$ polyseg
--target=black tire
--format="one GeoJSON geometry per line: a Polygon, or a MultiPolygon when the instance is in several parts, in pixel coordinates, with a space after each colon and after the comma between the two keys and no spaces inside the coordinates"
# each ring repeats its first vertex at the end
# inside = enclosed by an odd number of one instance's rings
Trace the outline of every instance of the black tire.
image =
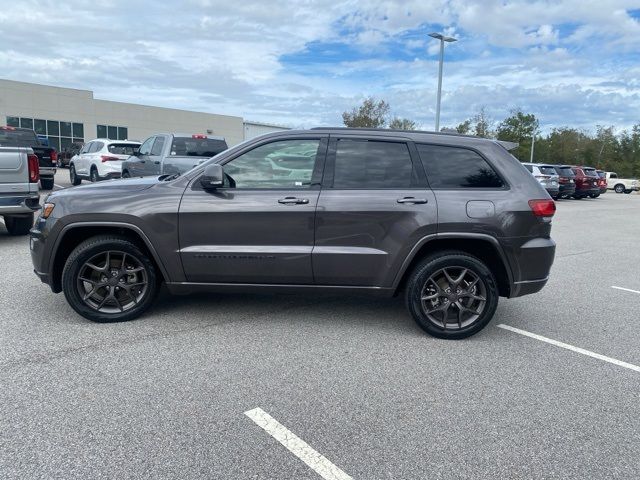
{"type": "Polygon", "coordinates": [[[622,184],[618,184],[614,186],[614,191],[619,194],[621,194],[625,192],[625,186],[622,184]]]}
{"type": "Polygon", "coordinates": [[[41,188],[45,190],[52,190],[54,186],[54,179],[52,178],[41,178],[40,180],[41,188]]]}
{"type": "Polygon", "coordinates": [[[98,182],[100,180],[98,172],[96,167],[92,167],[90,173],[90,181],[96,183],[94,182],[98,182]]]}
{"type": "Polygon", "coordinates": [[[130,174],[129,172],[125,170],[122,174],[122,178],[131,178],[130,174]]]}
{"type": "Polygon", "coordinates": [[[159,278],[156,273],[156,269],[151,259],[129,240],[120,237],[104,235],[90,238],[76,247],[66,261],[62,275],[62,287],[66,298],[71,307],[78,313],[89,320],[102,323],[128,321],[139,317],[152,305],[159,290],[159,278]],[[92,262],[102,255],[107,255],[104,268],[99,264],[100,270],[96,269],[92,262]],[[134,275],[133,282],[145,280],[145,283],[131,283],[118,277],[134,275]],[[117,263],[117,255],[120,255],[125,266],[113,267],[109,261],[117,263]],[[79,278],[87,278],[87,271],[98,275],[91,281],[84,282],[79,278]],[[124,295],[128,296],[129,307],[123,309],[122,300],[127,299],[124,295]],[[127,263],[139,266],[134,269],[127,269],[127,263]],[[130,290],[135,287],[140,289],[134,292],[136,300],[130,290]],[[111,283],[115,277],[119,283],[111,283]],[[99,301],[103,303],[91,305],[99,301]],[[126,254],[127,260],[121,255],[126,254]],[[101,277],[106,278],[106,283],[101,277]],[[87,266],[91,262],[92,266],[87,266]]]}
{"type": "Polygon", "coordinates": [[[82,180],[81,179],[76,173],[75,166],[74,164],[70,164],[69,169],[70,183],[74,186],[80,185],[82,180]]]}
{"type": "Polygon", "coordinates": [[[589,197],[593,199],[597,198],[600,195],[598,194],[589,194],[589,197]]]}
{"type": "MultiPolygon", "coordinates": [[[[434,337],[446,339],[462,339],[474,335],[487,325],[493,317],[498,304],[499,292],[494,275],[482,261],[466,253],[457,251],[445,251],[422,260],[414,268],[407,281],[405,295],[406,306],[416,322],[421,328],[434,337]],[[454,291],[449,293],[431,279],[445,269],[450,272],[457,272],[461,276],[459,280],[467,285],[458,284],[462,293],[454,291]],[[437,310],[448,305],[438,323],[433,311],[426,311],[425,301],[437,310]],[[474,313],[477,317],[463,320],[464,310],[474,313]],[[447,317],[456,312],[457,324],[452,324],[447,317]],[[478,302],[477,310],[470,309],[474,302],[478,302]],[[434,299],[423,298],[425,293],[432,297],[439,297],[434,299]],[[471,283],[465,279],[473,277],[477,278],[471,283]],[[467,286],[471,289],[464,293],[467,286]],[[464,298],[467,304],[462,303],[464,298]]],[[[450,288],[456,288],[449,283],[450,288]]]]}
{"type": "Polygon", "coordinates": [[[9,234],[13,236],[23,235],[27,235],[29,231],[33,226],[34,222],[34,215],[32,214],[28,216],[15,216],[5,215],[4,220],[6,228],[9,234]]]}

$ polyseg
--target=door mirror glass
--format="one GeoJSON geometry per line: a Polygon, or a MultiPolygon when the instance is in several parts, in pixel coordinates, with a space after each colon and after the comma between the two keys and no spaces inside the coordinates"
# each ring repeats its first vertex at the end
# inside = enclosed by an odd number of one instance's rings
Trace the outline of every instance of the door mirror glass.
{"type": "Polygon", "coordinates": [[[209,190],[218,188],[223,186],[224,173],[222,165],[216,164],[211,164],[206,167],[203,174],[200,178],[200,183],[205,190],[209,190]]]}

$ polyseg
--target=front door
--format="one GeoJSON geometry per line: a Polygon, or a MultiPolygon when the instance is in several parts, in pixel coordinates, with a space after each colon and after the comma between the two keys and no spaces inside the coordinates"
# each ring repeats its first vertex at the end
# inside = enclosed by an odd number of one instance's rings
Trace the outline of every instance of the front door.
{"type": "Polygon", "coordinates": [[[131,156],[127,159],[127,163],[130,175],[133,177],[140,177],[145,175],[146,164],[149,159],[152,146],[156,137],[154,136],[145,140],[138,150],[137,155],[131,156]]]}
{"type": "Polygon", "coordinates": [[[313,249],[315,213],[327,143],[327,135],[301,136],[269,141],[253,146],[222,162],[225,174],[225,185],[215,190],[203,190],[197,177],[185,191],[179,211],[180,251],[186,278],[189,282],[268,284],[313,284],[311,253],[313,249]]]}
{"type": "Polygon", "coordinates": [[[165,143],[165,137],[160,135],[156,137],[148,157],[144,166],[144,171],[143,176],[155,176],[161,174],[161,161],[165,143]]]}
{"type": "Polygon", "coordinates": [[[322,285],[390,287],[405,258],[420,239],[437,232],[437,204],[433,193],[426,183],[426,177],[414,146],[401,138],[395,140],[348,136],[335,138],[332,134],[322,190],[317,206],[315,247],[312,255],[315,283],[322,285]]]}

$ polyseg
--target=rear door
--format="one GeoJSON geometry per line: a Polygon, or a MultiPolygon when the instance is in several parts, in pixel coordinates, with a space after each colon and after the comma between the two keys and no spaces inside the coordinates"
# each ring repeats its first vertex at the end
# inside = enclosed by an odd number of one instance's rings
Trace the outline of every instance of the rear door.
{"type": "Polygon", "coordinates": [[[404,259],[419,239],[437,231],[437,207],[435,197],[427,185],[424,170],[420,164],[413,144],[402,138],[368,138],[364,136],[332,136],[316,217],[316,238],[312,258],[315,283],[323,285],[337,285],[390,287],[404,259]]]}
{"type": "Polygon", "coordinates": [[[186,278],[189,282],[269,284],[313,284],[311,257],[314,240],[314,221],[328,136],[315,134],[266,140],[240,151],[224,162],[225,186],[214,190],[204,190],[197,179],[187,188],[181,201],[179,215],[180,251],[186,278]]]}

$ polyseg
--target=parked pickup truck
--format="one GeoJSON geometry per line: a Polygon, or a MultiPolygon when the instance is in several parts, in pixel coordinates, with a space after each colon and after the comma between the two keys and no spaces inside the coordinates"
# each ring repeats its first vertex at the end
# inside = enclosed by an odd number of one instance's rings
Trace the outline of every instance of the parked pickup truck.
{"type": "Polygon", "coordinates": [[[38,191],[39,171],[38,158],[31,148],[17,147],[0,147],[0,214],[3,218],[6,227],[10,235],[26,235],[34,223],[34,212],[39,209],[39,195],[38,191]]]}
{"type": "Polygon", "coordinates": [[[171,134],[158,134],[146,139],[135,153],[122,163],[122,178],[182,174],[206,160],[220,153],[228,148],[225,139],[222,137],[199,134],[184,134],[175,133],[171,134]]]}
{"type": "Polygon", "coordinates": [[[624,193],[629,194],[633,191],[638,191],[640,188],[638,180],[634,179],[618,178],[617,173],[613,172],[605,172],[607,181],[607,188],[616,192],[620,194],[624,193]]]}
{"type": "Polygon", "coordinates": [[[39,166],[40,183],[43,189],[50,190],[54,188],[54,176],[56,172],[58,156],[57,152],[54,148],[42,145],[34,130],[8,126],[0,126],[0,146],[5,147],[18,147],[31,148],[38,158],[39,166]]]}

